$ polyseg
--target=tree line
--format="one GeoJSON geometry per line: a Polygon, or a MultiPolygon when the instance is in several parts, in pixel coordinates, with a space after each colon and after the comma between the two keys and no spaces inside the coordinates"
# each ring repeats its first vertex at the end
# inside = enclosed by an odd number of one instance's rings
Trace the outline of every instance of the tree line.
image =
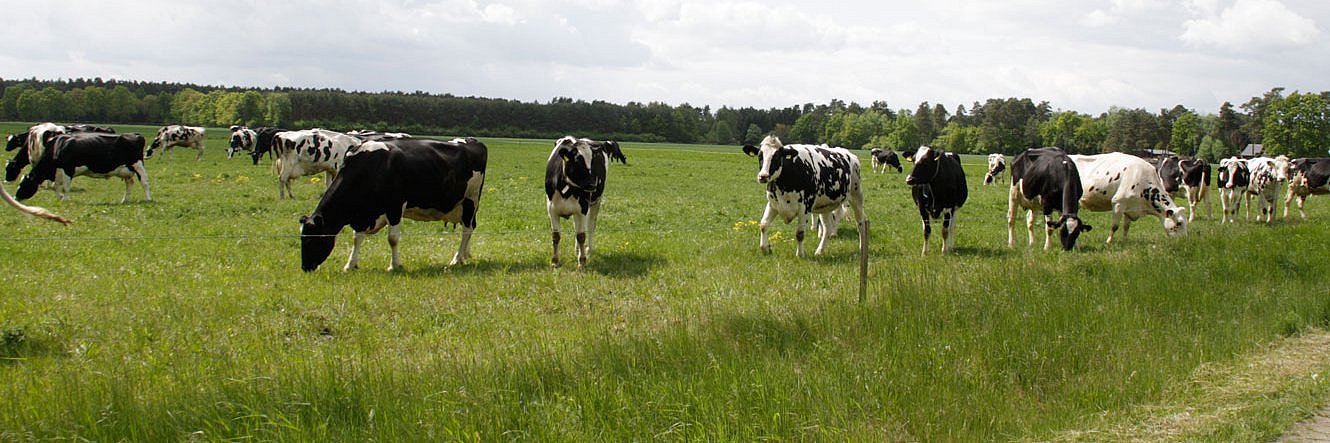
{"type": "Polygon", "coordinates": [[[369,92],[303,88],[244,88],[172,83],[94,79],[62,80],[0,79],[0,120],[152,124],[233,125],[359,129],[455,135],[554,138],[567,134],[630,141],[725,144],[756,143],[767,134],[776,134],[789,143],[823,143],[855,149],[879,147],[902,151],[925,144],[961,153],[1018,153],[1031,147],[1058,146],[1072,153],[1131,152],[1148,149],[1167,150],[1213,161],[1236,154],[1249,143],[1263,143],[1267,153],[1297,157],[1324,156],[1330,144],[1330,92],[1305,93],[1276,88],[1236,106],[1226,101],[1215,113],[1189,109],[1181,105],[1153,112],[1144,109],[1114,107],[1098,115],[1054,109],[1048,102],[1022,98],[994,98],[953,108],[925,102],[912,109],[893,109],[883,100],[866,105],[838,100],[769,109],[673,105],[658,102],[621,104],[556,97],[544,103],[420,92],[369,92]]]}

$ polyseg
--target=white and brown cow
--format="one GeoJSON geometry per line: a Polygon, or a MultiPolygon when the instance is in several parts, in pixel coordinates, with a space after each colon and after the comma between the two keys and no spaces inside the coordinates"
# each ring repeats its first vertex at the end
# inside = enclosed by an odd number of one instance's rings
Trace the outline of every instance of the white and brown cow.
{"type": "Polygon", "coordinates": [[[291,182],[300,177],[322,173],[326,174],[327,182],[330,186],[341,167],[348,150],[363,143],[360,139],[341,133],[317,128],[306,130],[281,132],[274,135],[273,150],[275,158],[274,167],[277,172],[279,184],[279,198],[294,197],[292,193],[291,182]]]}
{"type": "MultiPolygon", "coordinates": [[[[743,153],[759,158],[757,181],[766,185],[767,202],[760,224],[760,250],[769,255],[772,250],[767,231],[773,218],[779,215],[787,224],[796,220],[796,256],[804,257],[803,242],[810,214],[821,217],[823,224],[829,226],[829,214],[848,202],[855,215],[862,246],[867,236],[867,218],[864,211],[859,158],[844,148],[832,148],[825,145],[783,144],[776,136],[766,136],[759,146],[743,145],[743,153]]],[[[830,228],[819,231],[819,243],[814,255],[824,254],[830,228]]]]}
{"type": "Polygon", "coordinates": [[[1081,209],[1099,212],[1112,211],[1112,221],[1107,242],[1112,243],[1115,239],[1117,231],[1121,227],[1123,241],[1127,238],[1130,223],[1143,216],[1150,215],[1159,217],[1166,233],[1171,236],[1185,235],[1187,231],[1187,210],[1176,205],[1169,194],[1164,188],[1154,167],[1139,157],[1122,153],[1109,153],[1091,156],[1069,155],[1076,165],[1081,177],[1081,185],[1084,191],[1080,203],[1081,209]]]}
{"type": "Polygon", "coordinates": [[[547,198],[547,210],[552,227],[552,238],[553,250],[551,264],[556,267],[560,265],[559,245],[561,237],[560,219],[571,217],[576,234],[578,269],[585,267],[590,257],[595,230],[610,163],[616,160],[626,165],[627,160],[616,141],[598,141],[567,136],[557,140],[547,162],[545,181],[545,191],[547,198]]]}
{"type": "Polygon", "coordinates": [[[953,252],[956,233],[956,213],[968,199],[968,191],[963,168],[958,155],[922,145],[915,153],[906,157],[913,162],[912,172],[906,177],[906,184],[911,186],[912,196],[921,216],[923,227],[923,243],[922,254],[927,255],[929,248],[929,240],[932,220],[939,218],[942,222],[942,254],[953,252]]]}
{"type": "Polygon", "coordinates": [[[355,147],[345,156],[345,167],[332,182],[312,214],[301,218],[301,269],[307,272],[316,270],[333,251],[337,234],[348,225],[355,231],[353,249],[343,270],[357,269],[360,250],[366,237],[388,226],[388,242],[391,248],[389,271],[402,269],[398,249],[402,218],[424,221],[441,221],[461,224],[463,228],[458,249],[449,266],[461,264],[470,257],[470,240],[476,226],[479,202],[483,188],[487,161],[487,147],[473,138],[444,141],[428,139],[399,139],[367,142],[355,147]]]}
{"type": "Polygon", "coordinates": [[[205,147],[205,128],[180,125],[170,125],[160,128],[155,139],[153,140],[146,153],[144,158],[151,158],[157,149],[168,151],[177,146],[191,147],[197,150],[196,160],[201,160],[205,147]]]}
{"type": "Polygon", "coordinates": [[[1028,245],[1034,245],[1035,211],[1043,212],[1045,235],[1044,250],[1050,250],[1052,231],[1058,228],[1062,249],[1072,251],[1080,234],[1091,230],[1092,226],[1083,222],[1078,214],[1083,191],[1080,175],[1075,163],[1060,149],[1056,148],[1030,149],[1016,156],[1012,162],[1008,209],[1008,247],[1015,247],[1014,232],[1018,209],[1027,209],[1028,245]],[[1052,211],[1058,211],[1061,216],[1056,220],[1051,218],[1052,211]]]}
{"type": "Polygon", "coordinates": [[[999,153],[993,153],[988,156],[987,163],[988,168],[984,180],[984,185],[997,184],[997,180],[1002,174],[1006,168],[1006,163],[1005,156],[999,153]]]}

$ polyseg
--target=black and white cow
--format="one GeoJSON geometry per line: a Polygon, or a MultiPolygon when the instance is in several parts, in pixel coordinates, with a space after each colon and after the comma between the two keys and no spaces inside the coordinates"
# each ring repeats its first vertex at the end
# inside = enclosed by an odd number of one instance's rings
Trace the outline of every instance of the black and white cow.
{"type": "Polygon", "coordinates": [[[253,164],[257,165],[260,158],[265,154],[272,156],[272,151],[273,141],[276,134],[288,131],[287,129],[268,127],[247,128],[239,127],[244,130],[237,139],[237,131],[234,129],[230,146],[230,151],[243,150],[249,152],[253,164]],[[252,133],[252,136],[244,134],[242,133],[252,133]]]}
{"type": "MultiPolygon", "coordinates": [[[[796,220],[796,256],[804,257],[803,242],[810,214],[820,217],[824,226],[830,226],[828,215],[848,202],[855,214],[862,246],[868,234],[867,230],[859,158],[844,148],[832,148],[825,145],[783,144],[777,137],[768,135],[759,146],[743,145],[743,152],[759,159],[758,182],[766,185],[767,202],[760,224],[760,250],[769,255],[772,251],[768,230],[772,219],[779,215],[787,224],[796,220]]],[[[823,255],[830,229],[824,229],[819,232],[819,244],[814,255],[823,255]]]]}
{"type": "Polygon", "coordinates": [[[1288,218],[1290,210],[1290,203],[1296,201],[1302,219],[1306,219],[1304,205],[1307,197],[1311,195],[1321,195],[1330,194],[1330,158],[1299,158],[1291,161],[1289,185],[1284,202],[1284,219],[1288,218]]]}
{"type": "Polygon", "coordinates": [[[275,135],[273,139],[274,167],[277,171],[279,183],[279,198],[293,197],[291,182],[297,178],[325,172],[329,186],[341,168],[345,156],[350,149],[363,143],[360,139],[342,133],[315,128],[317,129],[281,132],[275,135]]]}
{"type": "Polygon", "coordinates": [[[929,238],[931,234],[931,224],[934,219],[942,219],[942,251],[944,255],[953,251],[956,232],[956,213],[969,197],[965,175],[958,155],[922,145],[917,151],[906,158],[913,163],[912,171],[906,178],[906,184],[911,186],[913,198],[922,220],[923,228],[923,243],[922,254],[927,255],[929,248],[929,238]]]}
{"type": "MultiPolygon", "coordinates": [[[[26,132],[9,135],[6,142],[5,151],[17,151],[14,156],[6,165],[5,182],[11,182],[17,179],[24,168],[30,164],[31,160],[27,150],[28,134],[39,126],[35,125],[26,132]]],[[[72,125],[58,125],[58,133],[89,132],[116,134],[115,130],[111,128],[84,124],[76,124],[72,125]]],[[[58,183],[67,178],[60,172],[56,179],[58,183]]]]}
{"type": "Polygon", "coordinates": [[[984,179],[984,185],[997,184],[997,181],[1006,168],[1006,163],[1005,156],[999,153],[994,153],[989,155],[987,161],[988,169],[984,179]]]}
{"type": "Polygon", "coordinates": [[[205,147],[205,128],[180,125],[170,125],[161,127],[146,153],[145,158],[151,158],[157,149],[168,151],[175,146],[191,147],[197,150],[196,160],[201,160],[205,147]]]}
{"type": "Polygon", "coordinates": [[[396,132],[382,132],[371,130],[363,130],[355,130],[347,132],[346,134],[357,138],[363,141],[378,141],[408,138],[412,138],[412,135],[408,133],[396,132]]]}
{"type": "Polygon", "coordinates": [[[1043,213],[1046,236],[1043,250],[1049,250],[1051,246],[1051,236],[1054,229],[1058,229],[1062,248],[1068,251],[1072,250],[1080,234],[1093,230],[1091,225],[1083,223],[1078,214],[1083,191],[1079,172],[1075,163],[1062,150],[1055,148],[1030,149],[1014,158],[1010,169],[1012,183],[1009,194],[1008,221],[1008,247],[1015,247],[1014,234],[1016,215],[1020,207],[1027,210],[1028,245],[1034,245],[1034,232],[1035,210],[1043,213]],[[1058,211],[1061,215],[1056,221],[1051,218],[1052,211],[1058,211]]]}
{"type": "Polygon", "coordinates": [[[257,132],[245,126],[234,125],[230,126],[231,136],[227,151],[227,159],[233,158],[235,153],[240,151],[253,152],[257,142],[257,132]]]}
{"type": "Polygon", "coordinates": [[[576,234],[578,268],[584,268],[590,257],[602,195],[604,191],[609,165],[613,159],[625,164],[627,160],[616,141],[597,141],[567,136],[557,140],[547,162],[545,181],[545,191],[547,198],[547,210],[552,227],[553,250],[551,264],[556,267],[560,265],[559,243],[561,238],[560,219],[571,217],[576,234]]]}
{"type": "Polygon", "coordinates": [[[402,219],[451,222],[463,225],[459,248],[449,266],[461,264],[470,257],[469,243],[477,222],[477,212],[484,182],[487,159],[487,146],[473,138],[444,141],[428,139],[403,139],[366,142],[348,152],[345,164],[311,215],[301,218],[301,269],[307,272],[315,270],[327,259],[335,245],[336,235],[348,224],[355,232],[354,246],[344,270],[356,269],[363,240],[387,226],[391,254],[390,271],[402,268],[398,250],[402,219]]]}
{"type": "Polygon", "coordinates": [[[143,165],[144,151],[144,138],[137,133],[117,134],[74,132],[62,134],[50,133],[39,142],[41,154],[32,163],[32,169],[21,181],[15,196],[20,201],[35,195],[41,182],[58,180],[57,171],[68,177],[64,182],[56,184],[58,192],[63,190],[61,199],[67,197],[69,181],[73,177],[83,175],[100,178],[119,177],[125,181],[126,187],[122,202],[127,202],[133,180],[137,178],[143,186],[146,200],[151,200],[148,177],[143,165]]]}
{"type": "Polygon", "coordinates": [[[1211,216],[1211,211],[1208,199],[1208,189],[1211,184],[1211,176],[1212,170],[1210,164],[1204,160],[1193,158],[1182,158],[1170,155],[1160,159],[1157,170],[1165,190],[1172,195],[1177,195],[1181,191],[1189,205],[1188,222],[1193,221],[1198,212],[1198,205],[1203,205],[1207,216],[1211,216]]]}
{"type": "Polygon", "coordinates": [[[1081,177],[1081,185],[1084,191],[1081,200],[1081,208],[1090,211],[1113,212],[1108,243],[1113,243],[1118,228],[1122,227],[1122,239],[1126,239],[1131,222],[1145,215],[1152,215],[1160,218],[1166,233],[1171,236],[1185,235],[1187,226],[1186,209],[1176,206],[1170,195],[1165,191],[1155,168],[1142,158],[1125,153],[1109,153],[1091,156],[1069,155],[1076,165],[1081,177]]]}
{"type": "Polygon", "coordinates": [[[1220,160],[1218,180],[1217,186],[1220,193],[1221,205],[1221,223],[1236,223],[1236,213],[1240,208],[1243,198],[1246,193],[1246,188],[1250,185],[1251,177],[1246,160],[1235,157],[1220,160]]]}
{"type": "Polygon", "coordinates": [[[886,171],[887,167],[891,167],[899,172],[903,172],[898,156],[895,152],[889,149],[874,148],[870,150],[870,159],[872,168],[874,172],[881,173],[886,171]]]}

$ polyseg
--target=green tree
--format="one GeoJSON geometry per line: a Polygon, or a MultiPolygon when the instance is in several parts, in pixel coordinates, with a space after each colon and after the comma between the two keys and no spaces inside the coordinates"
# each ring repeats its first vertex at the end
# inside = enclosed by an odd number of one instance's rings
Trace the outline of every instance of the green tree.
{"type": "Polygon", "coordinates": [[[1250,143],[1255,143],[1259,144],[1263,143],[1263,127],[1267,110],[1269,106],[1283,98],[1284,87],[1275,87],[1261,96],[1252,98],[1246,103],[1241,106],[1247,113],[1247,118],[1243,120],[1242,131],[1247,137],[1250,143]]]}
{"type": "Polygon", "coordinates": [[[1102,146],[1107,137],[1108,131],[1107,123],[1105,118],[1098,118],[1094,119],[1087,119],[1076,129],[1074,139],[1076,148],[1067,152],[1079,154],[1096,154],[1102,152],[1102,146]]]}
{"type": "Polygon", "coordinates": [[[906,112],[898,114],[889,132],[883,135],[874,138],[871,142],[873,146],[882,147],[898,151],[911,150],[917,149],[923,142],[918,133],[918,128],[915,123],[915,116],[906,112]]]}
{"type": "Polygon", "coordinates": [[[1308,157],[1324,155],[1330,136],[1330,100],[1327,93],[1317,94],[1304,94],[1295,92],[1287,96],[1267,102],[1264,111],[1263,131],[1262,135],[1267,155],[1287,155],[1291,157],[1308,157]]]}
{"type": "Polygon", "coordinates": [[[1101,149],[1105,152],[1125,152],[1129,153],[1149,149],[1153,149],[1161,144],[1159,121],[1156,116],[1143,109],[1123,109],[1114,107],[1110,110],[1106,119],[1108,132],[1101,149]]]}
{"type": "Polygon", "coordinates": [[[759,144],[766,135],[763,130],[755,123],[749,125],[745,133],[744,142],[747,144],[759,144]]]}
{"type": "Polygon", "coordinates": [[[117,85],[109,92],[106,100],[105,113],[107,121],[119,123],[129,123],[138,112],[138,108],[139,100],[135,98],[134,94],[124,85],[117,85]]]}
{"type": "Polygon", "coordinates": [[[23,92],[31,90],[31,88],[25,84],[17,84],[5,88],[2,96],[0,96],[0,118],[8,120],[19,120],[18,101],[23,92]]]}
{"type": "Polygon", "coordinates": [[[1225,145],[1225,150],[1235,150],[1247,144],[1249,140],[1242,131],[1242,127],[1243,123],[1241,115],[1234,110],[1232,104],[1226,101],[1221,106],[1219,111],[1218,120],[1215,133],[1209,134],[1225,145]]]}
{"type": "Polygon", "coordinates": [[[1080,145],[1075,134],[1091,117],[1072,111],[1057,112],[1049,119],[1039,124],[1038,129],[1039,136],[1043,146],[1053,146],[1060,147],[1068,152],[1081,152],[1086,148],[1080,145]]]}
{"type": "Polygon", "coordinates": [[[1195,155],[1202,137],[1199,117],[1195,114],[1189,111],[1178,116],[1172,123],[1169,145],[1170,149],[1182,155],[1191,156],[1195,155]]]}
{"type": "Polygon", "coordinates": [[[975,154],[983,154],[979,144],[979,128],[963,126],[959,121],[952,121],[945,126],[937,138],[933,140],[931,144],[951,152],[975,154]]]}
{"type": "MultiPolygon", "coordinates": [[[[288,94],[284,93],[269,93],[266,102],[267,106],[265,116],[266,124],[278,127],[283,127],[291,125],[291,119],[293,112],[293,104],[288,94]]],[[[639,131],[631,131],[635,133],[639,131]]]]}

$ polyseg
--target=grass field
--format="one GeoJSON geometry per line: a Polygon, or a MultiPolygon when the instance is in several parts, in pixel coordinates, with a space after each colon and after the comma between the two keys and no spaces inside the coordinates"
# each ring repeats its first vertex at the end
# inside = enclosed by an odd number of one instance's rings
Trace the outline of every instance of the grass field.
{"type": "MultiPolygon", "coordinates": [[[[71,199],[60,202],[46,189],[30,201],[75,220],[70,227],[0,212],[0,266],[5,296],[0,298],[0,399],[0,439],[177,440],[191,439],[496,441],[757,440],[940,441],[1050,439],[1068,430],[1138,421],[1141,406],[1172,398],[1206,401],[1182,386],[1202,367],[1229,364],[1301,331],[1330,324],[1325,249],[1330,202],[1311,198],[1308,221],[1216,226],[1217,214],[1194,224],[1186,238],[1166,238],[1156,218],[1138,220],[1127,241],[1107,247],[1108,214],[1084,215],[1095,228],[1072,253],[1006,248],[1004,187],[981,187],[982,158],[966,158],[972,197],[960,213],[956,256],[919,257],[921,228],[901,174],[865,175],[872,231],[869,300],[857,304],[857,241],[848,222],[823,257],[794,258],[793,227],[779,224],[773,256],[759,253],[756,223],[764,203],[754,160],[733,147],[623,144],[630,165],[612,167],[593,259],[586,271],[549,268],[549,225],[544,211],[543,166],[553,142],[489,139],[490,159],[471,263],[445,268],[457,245],[456,231],[439,223],[406,222],[401,250],[406,272],[387,273],[388,248],[382,234],[369,240],[358,271],[341,273],[351,238],[346,231],[329,261],[317,273],[300,273],[297,218],[312,211],[325,184],[308,177],[297,182],[295,200],[279,200],[269,160],[225,159],[226,129],[211,128],[203,161],[183,149],[148,160],[154,201],[144,203],[139,186],[122,206],[120,180],[76,179],[71,199]]],[[[1298,402],[1234,418],[1196,438],[1263,441],[1275,436],[1327,390],[1315,383],[1298,402]]],[[[122,126],[118,130],[143,132],[150,141],[156,128],[122,126]]],[[[25,126],[0,123],[5,133],[25,126]]]]}

